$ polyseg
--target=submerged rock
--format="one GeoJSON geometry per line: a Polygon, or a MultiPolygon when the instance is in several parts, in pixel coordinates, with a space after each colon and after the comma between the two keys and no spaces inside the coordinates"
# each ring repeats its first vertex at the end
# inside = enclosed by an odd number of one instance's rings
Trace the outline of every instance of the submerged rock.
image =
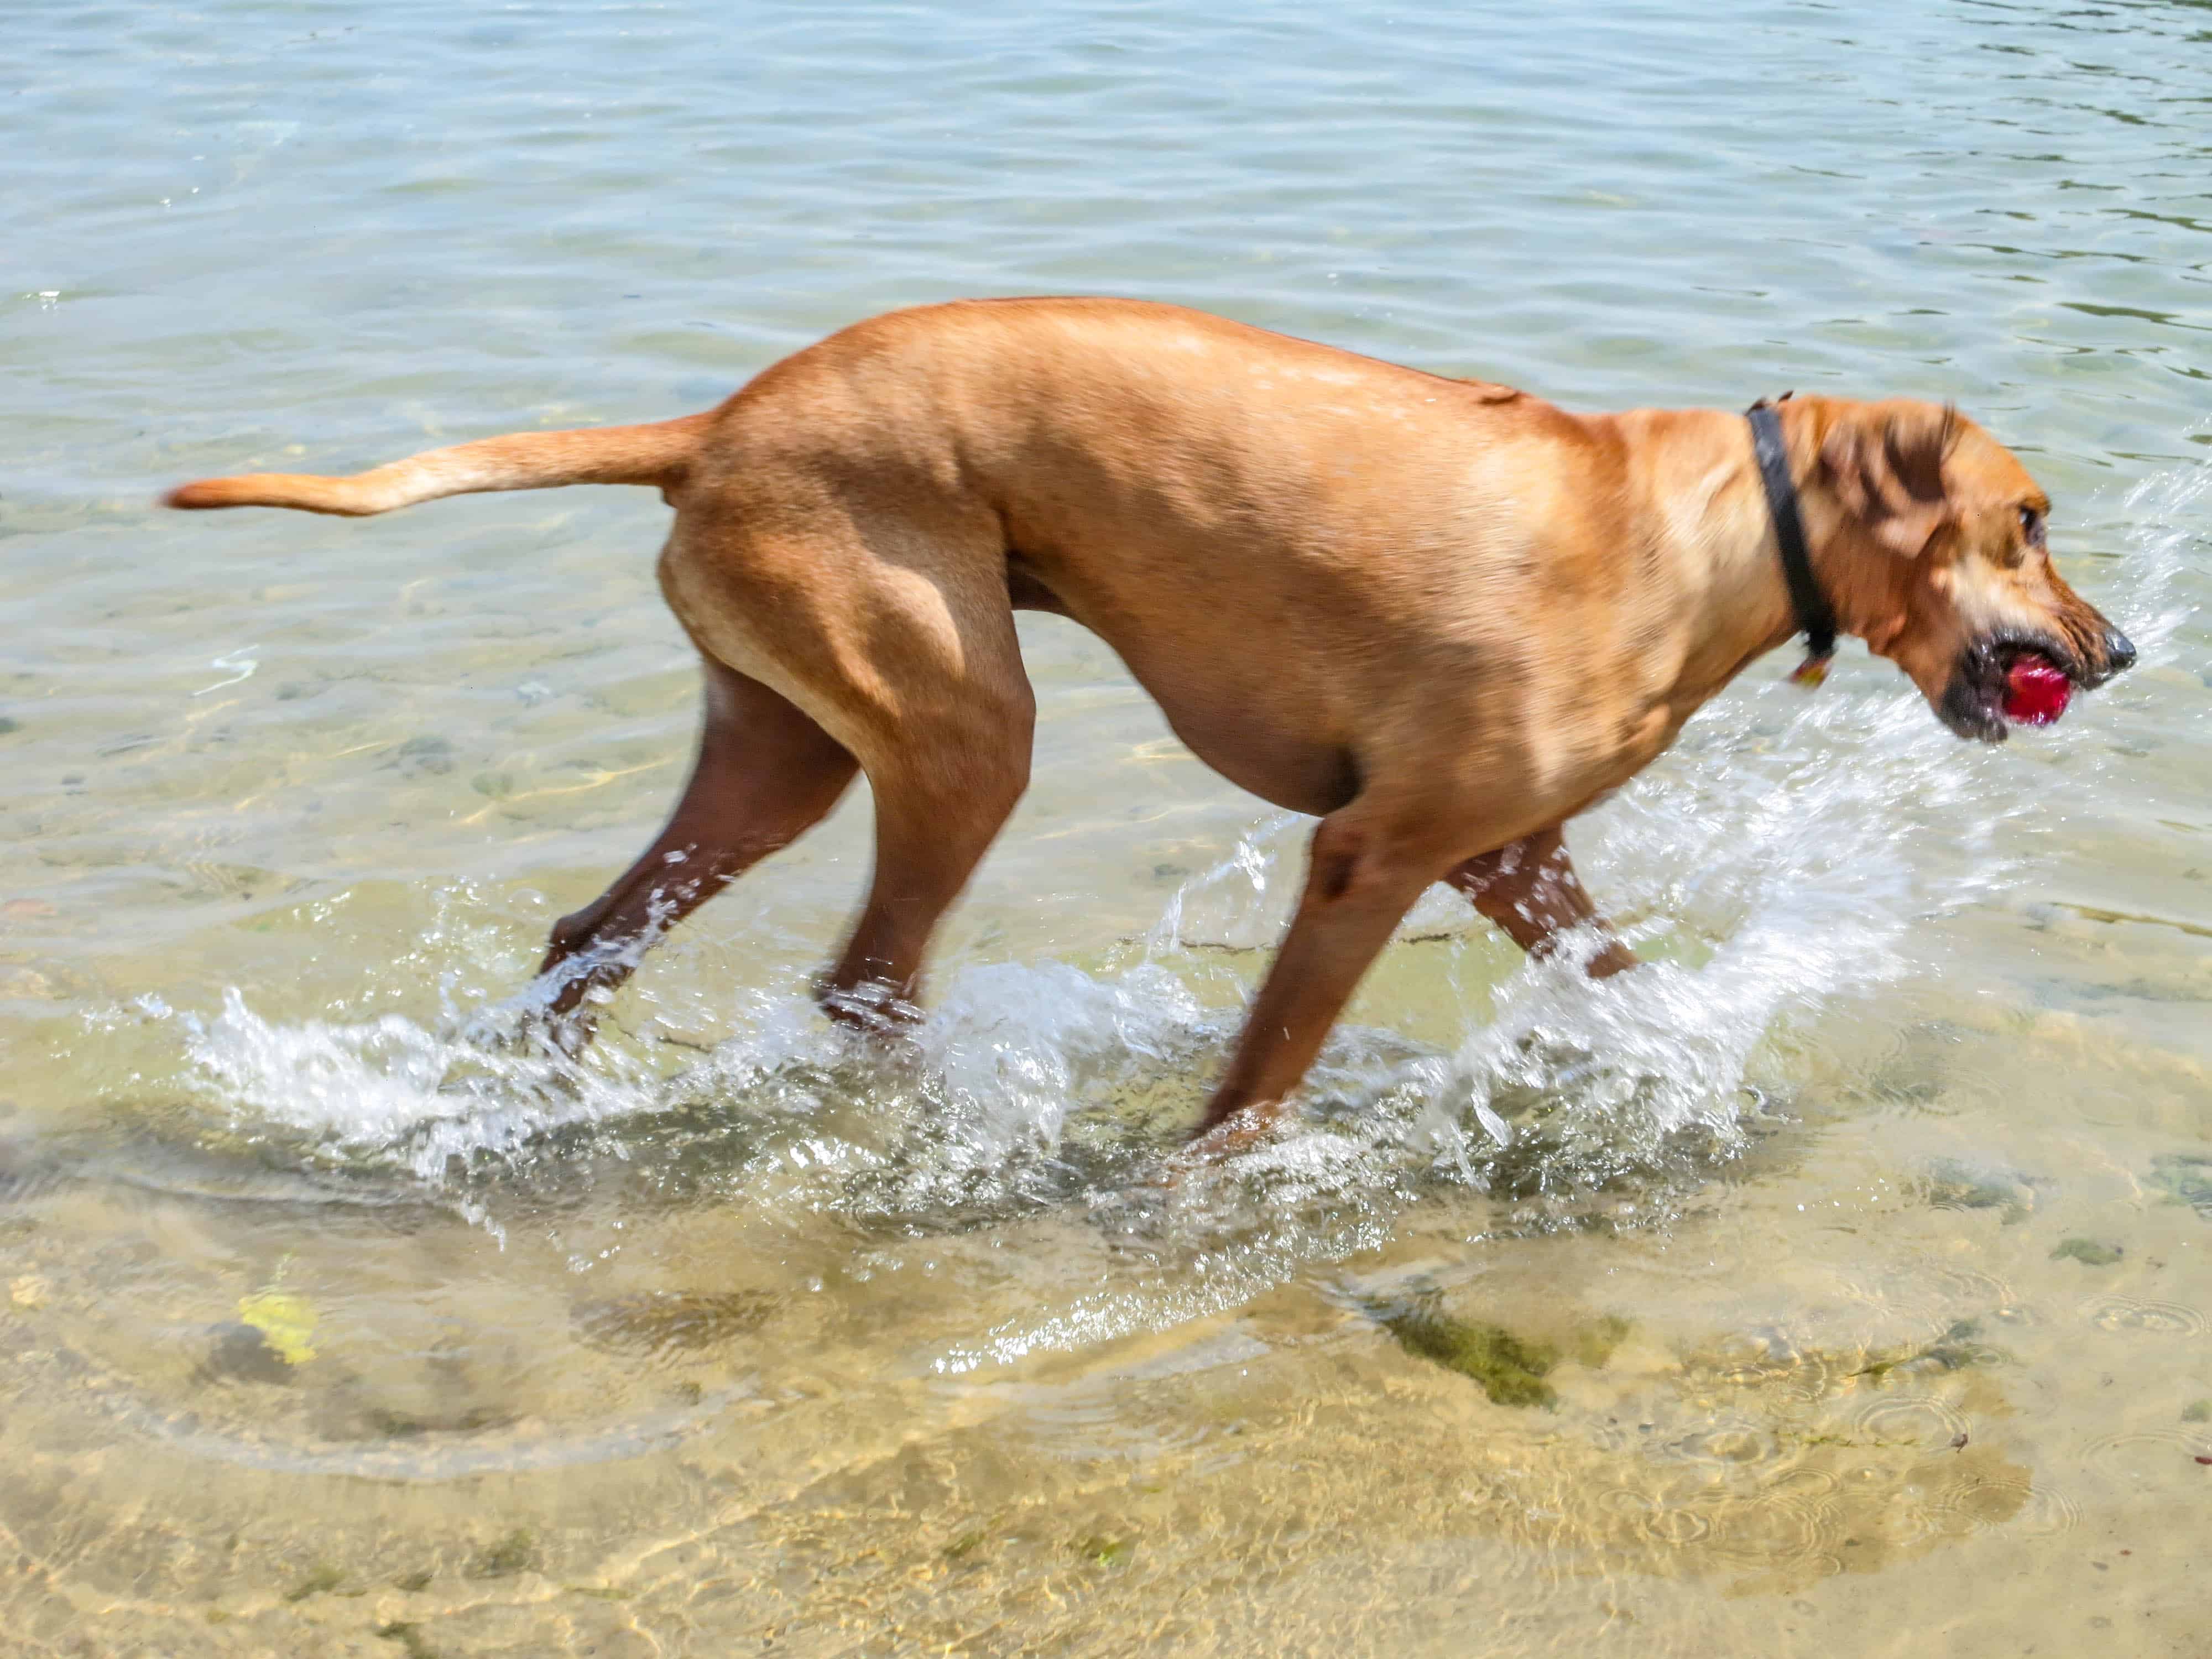
{"type": "Polygon", "coordinates": [[[305,1296],[282,1290],[272,1285],[240,1300],[240,1322],[258,1331],[266,1347],[290,1365],[303,1364],[315,1357],[312,1340],[318,1322],[317,1313],[305,1296]]]}
{"type": "Polygon", "coordinates": [[[1632,1322],[1617,1315],[1607,1315],[1577,1331],[1571,1346],[1571,1357],[1590,1370],[1601,1370],[1633,1329],[1632,1322]]]}
{"type": "Polygon", "coordinates": [[[278,1382],[291,1381],[295,1370],[316,1357],[313,1340],[319,1317],[306,1296],[281,1287],[291,1257],[283,1257],[268,1285],[239,1300],[239,1319],[216,1326],[206,1369],[214,1376],[255,1382],[278,1382]]]}
{"type": "Polygon", "coordinates": [[[227,1379],[270,1383],[290,1383],[296,1376],[293,1368],[277,1351],[270,1346],[263,1332],[254,1326],[238,1321],[215,1326],[205,1368],[213,1376],[227,1379]]]}

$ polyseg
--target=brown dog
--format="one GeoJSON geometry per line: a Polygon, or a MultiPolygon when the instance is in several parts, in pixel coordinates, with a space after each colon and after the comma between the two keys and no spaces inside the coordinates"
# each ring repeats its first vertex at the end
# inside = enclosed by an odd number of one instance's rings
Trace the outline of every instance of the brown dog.
{"type": "MultiPolygon", "coordinates": [[[[769,368],[715,410],[653,425],[504,436],[427,453],[346,479],[263,474],[185,484],[167,499],[184,508],[264,505],[366,515],[447,495],[586,483],[658,485],[678,514],[658,569],[664,594],[705,659],[706,717],[695,774],[663,833],[599,900],[557,923],[542,972],[548,1008],[574,1035],[586,993],[620,983],[658,933],[825,815],[860,769],[875,794],[877,859],[866,908],[819,991],[834,1015],[861,1022],[915,997],[927,943],[1027,784],[1035,709],[1012,621],[1019,608],[1066,615],[1106,640],[1205,762],[1269,802],[1319,817],[1301,902],[1204,1123],[1285,1100],[1399,919],[1431,883],[1447,879],[1532,952],[1595,915],[1562,842],[1563,824],[1659,755],[1697,707],[1799,627],[1747,420],[1711,410],[1576,416],[1504,386],[1447,380],[1164,305],[1042,299],[962,303],[896,313],[855,325],[769,368]]],[[[2091,687],[2132,662],[2134,649],[2053,570],[2043,544],[2047,499],[2008,450],[1944,407],[1807,397],[1778,405],[1776,465],[1837,624],[1899,665],[1961,736],[2003,738],[2008,678],[2025,662],[2091,687]]],[[[1602,937],[1588,967],[1604,975],[1636,959],[1602,937]]]]}

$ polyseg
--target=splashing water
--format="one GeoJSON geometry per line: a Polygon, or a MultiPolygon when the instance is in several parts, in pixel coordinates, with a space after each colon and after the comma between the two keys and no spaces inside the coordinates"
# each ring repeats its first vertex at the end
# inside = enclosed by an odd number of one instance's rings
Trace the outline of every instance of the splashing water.
{"type": "MultiPolygon", "coordinates": [[[[2212,465],[2183,464],[2151,474],[2128,489],[2124,501],[2124,518],[2133,542],[2126,575],[2128,616],[2123,624],[2147,663],[2172,655],[2184,635],[2184,627],[2200,608],[2186,599],[2182,588],[2191,549],[2205,543],[2208,507],[2212,507],[2212,465]]],[[[2194,442],[2212,441],[2212,418],[2199,423],[2189,435],[2194,442]]]]}

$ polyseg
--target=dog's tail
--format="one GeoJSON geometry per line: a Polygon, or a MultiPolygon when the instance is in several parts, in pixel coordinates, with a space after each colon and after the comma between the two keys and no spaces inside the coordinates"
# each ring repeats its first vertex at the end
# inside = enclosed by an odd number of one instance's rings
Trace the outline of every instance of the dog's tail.
{"type": "Polygon", "coordinates": [[[587,483],[653,485],[672,490],[682,483],[714,412],[710,411],[657,423],[510,434],[428,452],[350,477],[264,473],[198,480],[172,489],[162,498],[166,505],[187,510],[267,506],[349,516],[369,516],[444,496],[469,493],[535,489],[587,483]]]}

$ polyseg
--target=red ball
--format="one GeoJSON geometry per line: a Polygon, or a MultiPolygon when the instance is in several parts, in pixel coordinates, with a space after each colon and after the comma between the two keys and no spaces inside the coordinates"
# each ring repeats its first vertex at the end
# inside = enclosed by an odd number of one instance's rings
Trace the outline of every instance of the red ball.
{"type": "Polygon", "coordinates": [[[2056,720],[2063,714],[2070,699],[2072,686],[2069,678],[2047,658],[2039,653],[2028,653],[2016,659],[2008,671],[2003,712],[2008,719],[2033,725],[2045,725],[2056,720]]]}

